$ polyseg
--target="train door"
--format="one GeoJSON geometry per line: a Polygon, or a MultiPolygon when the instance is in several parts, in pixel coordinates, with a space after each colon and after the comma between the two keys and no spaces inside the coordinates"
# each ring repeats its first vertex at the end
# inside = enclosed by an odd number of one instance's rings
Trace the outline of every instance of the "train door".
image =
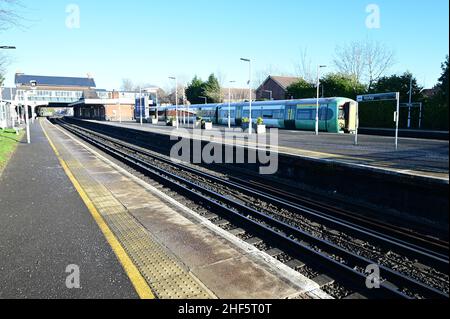
{"type": "Polygon", "coordinates": [[[295,121],[296,117],[296,113],[297,107],[295,106],[290,106],[286,105],[285,110],[285,128],[288,129],[292,129],[290,130],[296,129],[296,123],[295,121]]]}
{"type": "Polygon", "coordinates": [[[325,132],[328,132],[329,130],[329,114],[330,110],[327,104],[326,107],[322,109],[323,114],[321,115],[324,122],[325,128],[325,132]]]}
{"type": "Polygon", "coordinates": [[[236,112],[235,116],[236,126],[240,127],[242,124],[242,106],[236,106],[236,111],[234,112],[236,112]]]}

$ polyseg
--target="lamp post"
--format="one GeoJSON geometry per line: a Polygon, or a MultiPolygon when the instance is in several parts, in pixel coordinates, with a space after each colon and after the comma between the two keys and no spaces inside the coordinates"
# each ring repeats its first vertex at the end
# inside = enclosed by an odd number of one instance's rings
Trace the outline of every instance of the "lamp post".
{"type": "Polygon", "coordinates": [[[228,82],[230,83],[229,87],[229,94],[228,117],[228,128],[231,129],[231,84],[235,83],[236,81],[233,80],[228,82]]]}
{"type": "Polygon", "coordinates": [[[170,77],[168,78],[175,81],[175,92],[176,114],[176,129],[179,129],[179,125],[178,110],[178,82],[176,77],[170,77]]]}
{"type": "Polygon", "coordinates": [[[246,58],[241,58],[241,61],[246,62],[248,62],[249,66],[249,79],[248,83],[249,87],[249,135],[252,135],[252,126],[253,128],[252,121],[252,93],[251,82],[252,78],[251,74],[252,70],[251,65],[251,60],[246,58]]]}
{"type": "Polygon", "coordinates": [[[411,73],[410,84],[409,98],[408,113],[408,121],[407,125],[408,129],[411,128],[411,112],[412,102],[413,84],[413,76],[411,73]]]}
{"type": "Polygon", "coordinates": [[[206,106],[208,103],[208,98],[204,96],[200,96],[198,97],[204,99],[205,102],[204,103],[206,106]]]}
{"type": "Polygon", "coordinates": [[[320,108],[319,104],[320,86],[320,69],[326,67],[326,65],[318,65],[317,70],[317,98],[316,113],[315,135],[319,135],[319,114],[320,108]]]}
{"type": "Polygon", "coordinates": [[[140,124],[142,127],[143,123],[143,119],[142,104],[142,90],[140,86],[139,88],[139,102],[140,118],[140,124]]]}
{"type": "Polygon", "coordinates": [[[28,91],[25,91],[24,93],[25,115],[26,131],[27,139],[27,143],[30,144],[31,142],[30,132],[29,121],[28,103],[28,91]]]}

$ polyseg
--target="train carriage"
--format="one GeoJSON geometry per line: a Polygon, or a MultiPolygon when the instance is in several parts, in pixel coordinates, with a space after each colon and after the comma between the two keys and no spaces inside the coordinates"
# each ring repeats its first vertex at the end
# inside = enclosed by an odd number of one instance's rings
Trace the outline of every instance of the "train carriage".
{"type": "MultiPolygon", "coordinates": [[[[259,117],[262,118],[265,125],[270,128],[274,128],[311,131],[315,130],[316,121],[317,99],[304,99],[302,100],[268,101],[252,103],[252,121],[255,125],[259,117]]],[[[357,104],[354,100],[343,98],[323,98],[319,100],[319,130],[323,132],[338,133],[351,133],[356,130],[357,104]]],[[[228,125],[229,115],[230,111],[231,123],[232,126],[240,126],[244,118],[250,118],[250,107],[248,102],[244,103],[220,104],[194,105],[190,106],[190,114],[207,121],[221,125],[228,125]]],[[[174,106],[163,108],[162,112],[166,116],[176,117],[175,108],[174,106]]]]}

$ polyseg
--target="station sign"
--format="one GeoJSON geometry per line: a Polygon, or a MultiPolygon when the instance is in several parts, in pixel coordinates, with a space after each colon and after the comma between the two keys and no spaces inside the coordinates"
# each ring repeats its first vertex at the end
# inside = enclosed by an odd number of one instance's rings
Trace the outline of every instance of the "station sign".
{"type": "Polygon", "coordinates": [[[363,95],[357,96],[357,102],[368,102],[379,101],[396,100],[398,96],[398,93],[394,92],[390,93],[373,94],[363,95]]]}

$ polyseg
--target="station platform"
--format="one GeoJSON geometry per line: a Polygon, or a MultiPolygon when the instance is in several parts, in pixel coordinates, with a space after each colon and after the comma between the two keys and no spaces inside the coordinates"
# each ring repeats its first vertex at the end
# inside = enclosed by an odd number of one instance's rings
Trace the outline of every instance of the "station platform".
{"type": "MultiPolygon", "coordinates": [[[[415,176],[439,181],[449,184],[449,141],[408,138],[399,138],[399,149],[395,150],[395,140],[391,137],[378,136],[359,134],[359,146],[354,146],[354,136],[346,134],[337,134],[321,133],[318,137],[312,132],[278,130],[278,148],[272,149],[281,153],[297,156],[302,158],[331,163],[338,163],[343,165],[350,166],[397,175],[415,176]]],[[[88,121],[101,124],[134,129],[169,135],[174,131],[174,127],[168,127],[161,123],[157,125],[145,124],[141,125],[135,122],[110,122],[88,121]]],[[[180,127],[189,131],[190,137],[212,140],[207,134],[203,137],[199,134],[193,133],[191,128],[181,125],[180,127]]],[[[237,139],[235,143],[243,142],[247,135],[243,133],[237,133],[241,140],[237,139]]],[[[212,131],[221,132],[226,131],[224,127],[216,127],[212,131]]],[[[268,145],[260,144],[264,148],[268,145]]]]}
{"type": "Polygon", "coordinates": [[[317,284],[246,243],[227,233],[151,185],[134,176],[109,159],[42,118],[32,129],[34,138],[32,146],[22,145],[0,179],[0,204],[2,208],[0,216],[0,247],[0,297],[73,298],[73,294],[83,298],[99,297],[177,299],[284,299],[288,298],[321,299],[329,298],[317,284]],[[65,286],[65,269],[68,264],[80,264],[82,290],[68,290],[65,286]]]}
{"type": "Polygon", "coordinates": [[[137,294],[102,233],[91,216],[87,208],[65,173],[42,131],[38,122],[31,126],[32,144],[21,143],[0,177],[0,299],[52,299],[93,298],[97,299],[138,298],[137,294]],[[65,272],[69,265],[77,265],[80,270],[80,279],[81,289],[67,289],[66,279],[70,274],[65,272]]]}

